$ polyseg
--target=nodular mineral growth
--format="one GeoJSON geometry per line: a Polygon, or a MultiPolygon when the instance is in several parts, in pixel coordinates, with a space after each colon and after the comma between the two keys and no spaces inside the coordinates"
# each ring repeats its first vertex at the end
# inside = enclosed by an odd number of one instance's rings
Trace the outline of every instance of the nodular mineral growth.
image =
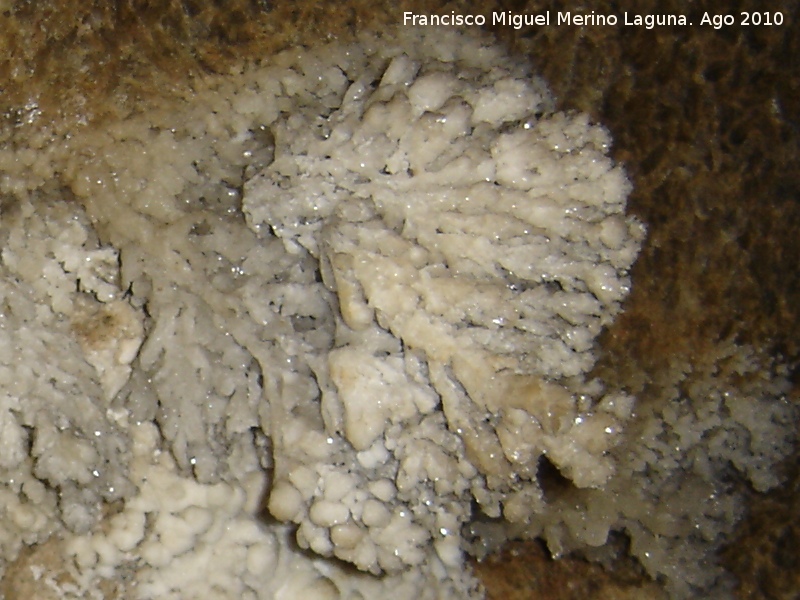
{"type": "Polygon", "coordinates": [[[709,557],[741,514],[725,483],[731,465],[761,491],[779,482],[772,466],[789,452],[793,409],[782,400],[786,379],[755,354],[730,344],[707,364],[675,371],[686,394],[636,400],[587,376],[597,359],[596,336],[617,316],[630,287],[628,272],[644,238],[644,226],[624,213],[629,181],[608,155],[610,135],[583,115],[557,112],[544,84],[486,37],[450,30],[408,28],[343,43],[292,50],[223,77],[198,82],[192,101],[136,114],[106,126],[35,142],[37,152],[9,143],[0,152],[6,175],[2,187],[19,216],[2,219],[6,349],[21,345],[23,354],[4,353],[2,372],[19,381],[44,381],[30,363],[50,364],[46,394],[29,385],[5,388],[3,493],[33,511],[35,527],[8,508],[4,558],[60,530],[68,539],[79,590],[125,569],[132,594],[182,597],[214,589],[223,597],[262,597],[312,590],[321,597],[375,597],[391,589],[397,598],[479,597],[480,591],[464,564],[463,550],[479,554],[507,536],[544,537],[555,554],[583,548],[599,558],[610,531],[624,531],[650,575],[664,577],[675,597],[715,586],[721,573],[709,557]],[[302,548],[341,559],[381,578],[361,577],[292,549],[288,523],[302,548]],[[552,466],[568,484],[562,494],[544,493],[542,472],[552,466]],[[263,492],[278,526],[258,522],[258,498],[263,492]],[[103,502],[118,502],[124,509],[101,525],[103,502]],[[207,564],[216,543],[231,560],[207,564]],[[736,375],[753,375],[737,388],[721,388],[736,375]]]}

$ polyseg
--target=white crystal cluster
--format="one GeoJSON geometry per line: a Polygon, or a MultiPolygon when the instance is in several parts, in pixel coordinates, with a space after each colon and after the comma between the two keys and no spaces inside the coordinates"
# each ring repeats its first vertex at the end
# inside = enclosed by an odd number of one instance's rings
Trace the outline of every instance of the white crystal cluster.
{"type": "Polygon", "coordinates": [[[792,409],[783,399],[785,379],[736,346],[690,376],[687,365],[670,366],[669,383],[637,400],[587,376],[598,357],[596,338],[618,313],[631,285],[628,274],[644,236],[643,226],[624,212],[629,183],[608,155],[610,136],[585,115],[557,113],[543,84],[487,38],[457,30],[407,29],[288,52],[221,77],[198,80],[185,100],[63,135],[47,128],[0,131],[0,383],[0,554],[5,562],[57,532],[65,577],[34,568],[31,584],[61,598],[102,597],[108,581],[125,598],[480,598],[481,591],[464,560],[464,550],[478,554],[511,536],[544,537],[554,554],[583,549],[599,560],[610,531],[624,532],[649,573],[665,577],[676,597],[711,587],[717,574],[708,558],[742,514],[728,481],[740,472],[760,491],[778,483],[773,466],[791,450],[792,409]]]}
{"type": "Polygon", "coordinates": [[[371,572],[396,571],[422,562],[431,543],[443,561],[458,564],[461,526],[470,519],[473,500],[488,515],[523,522],[544,505],[537,475],[539,458],[545,455],[579,487],[603,485],[615,468],[608,454],[629,415],[594,397],[582,377],[594,364],[593,340],[618,311],[629,288],[627,273],[642,241],[643,227],[623,214],[628,181],[607,156],[608,134],[582,116],[555,115],[546,89],[517,69],[471,56],[419,61],[404,53],[342,85],[342,104],[320,121],[320,106],[306,119],[295,113],[274,122],[275,160],[245,183],[243,203],[249,226],[266,238],[279,237],[289,252],[318,261],[334,321],[312,314],[314,326],[330,328],[329,346],[288,349],[294,360],[306,362],[315,379],[305,399],[291,387],[272,408],[276,483],[269,504],[274,515],[299,523],[298,540],[320,554],[333,554],[371,572]]]}
{"type": "Polygon", "coordinates": [[[135,600],[200,598],[254,600],[258,598],[333,600],[341,598],[363,600],[389,596],[426,600],[469,596],[469,589],[454,589],[445,571],[422,579],[419,572],[411,571],[383,579],[353,576],[350,569],[320,559],[311,561],[292,547],[290,528],[284,525],[263,526],[258,517],[260,500],[268,480],[263,473],[252,472],[238,483],[203,484],[180,473],[172,457],[160,449],[160,434],[151,422],[131,427],[132,457],[129,476],[139,491],[126,501],[123,509],[108,517],[102,530],[70,537],[60,547],[66,562],[59,578],[46,573],[33,574],[55,598],[104,600],[103,588],[111,582],[119,597],[135,600]]]}

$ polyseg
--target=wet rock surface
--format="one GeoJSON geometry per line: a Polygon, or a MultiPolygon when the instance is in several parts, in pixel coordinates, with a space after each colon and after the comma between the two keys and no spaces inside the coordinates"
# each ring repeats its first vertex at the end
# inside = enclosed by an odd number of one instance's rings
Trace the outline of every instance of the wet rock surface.
{"type": "MultiPolygon", "coordinates": [[[[800,98],[798,8],[786,1],[769,7],[784,14],[784,25],[769,27],[599,27],[498,28],[494,32],[516,52],[529,56],[553,88],[562,108],[588,111],[613,132],[615,157],[624,163],[635,185],[628,208],[648,225],[648,238],[633,271],[633,290],[623,315],[603,336],[604,355],[596,370],[606,380],[619,382],[635,395],[657,389],[669,361],[697,361],[717,341],[728,339],[757,346],[795,366],[800,355],[800,240],[800,157],[799,146],[800,98]]],[[[8,84],[2,110],[8,123],[23,125],[55,122],[96,124],[109,115],[125,114],[169,95],[191,94],[191,76],[223,72],[241,58],[258,56],[300,42],[315,42],[331,35],[346,37],[361,29],[399,22],[403,11],[467,11],[462,3],[404,2],[386,12],[377,2],[355,1],[330,6],[313,2],[224,2],[218,6],[166,1],[115,3],[115,10],[100,2],[3,2],[0,75],[8,84]]],[[[578,557],[553,563],[537,542],[516,545],[478,568],[491,598],[660,597],[639,571],[620,562],[607,579],[578,557]],[[593,588],[578,584],[590,570],[593,588]]],[[[793,520],[799,498],[796,482],[766,496],[752,494],[751,512],[724,558],[740,579],[740,598],[794,597],[800,589],[796,574],[798,532],[793,520]]],[[[507,2],[486,2],[481,12],[496,10],[535,13],[565,9],[560,2],[507,2]]],[[[685,4],[641,1],[630,13],[681,13],[685,4]]],[[[616,2],[586,2],[584,12],[613,13],[616,2]]],[[[732,14],[764,8],[759,3],[742,1],[727,10],[732,14]]],[[[702,1],[690,9],[695,22],[713,5],[702,1]]],[[[797,402],[797,367],[790,375],[795,385],[789,400],[797,402]]]]}

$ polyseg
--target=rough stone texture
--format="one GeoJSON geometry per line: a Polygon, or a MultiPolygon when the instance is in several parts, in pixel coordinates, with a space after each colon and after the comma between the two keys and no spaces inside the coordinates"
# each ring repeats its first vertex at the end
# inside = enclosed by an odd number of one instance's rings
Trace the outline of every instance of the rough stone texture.
{"type": "Polygon", "coordinates": [[[796,521],[800,510],[800,474],[795,466],[791,481],[784,489],[768,497],[755,499],[750,519],[740,526],[740,536],[724,553],[723,558],[726,565],[731,571],[740,574],[741,583],[738,598],[752,600],[764,598],[779,600],[797,599],[800,588],[800,524],[796,521]]]}
{"type": "MultiPolygon", "coordinates": [[[[73,588],[78,589],[75,578],[76,573],[74,564],[70,564],[62,540],[54,537],[40,545],[23,550],[19,557],[9,568],[0,584],[0,594],[9,600],[14,599],[59,600],[63,597],[61,590],[73,588]]],[[[120,597],[121,582],[104,578],[98,586],[97,593],[105,600],[115,600],[120,597]]]]}
{"type": "MultiPolygon", "coordinates": [[[[800,119],[800,36],[797,31],[798,7],[786,0],[767,7],[785,14],[785,26],[720,29],[696,26],[677,29],[551,27],[496,31],[517,51],[531,56],[566,107],[587,110],[612,129],[617,158],[625,162],[636,188],[629,202],[632,211],[649,225],[649,239],[634,270],[634,288],[624,316],[606,333],[599,375],[625,383],[634,394],[658,383],[663,364],[677,356],[690,360],[708,350],[708,342],[730,338],[768,348],[795,366],[800,355],[800,243],[796,234],[800,225],[800,151],[797,130],[800,119]]],[[[35,3],[0,1],[0,78],[6,83],[0,109],[11,122],[91,122],[191,88],[189,76],[223,71],[237,59],[267,52],[301,41],[312,42],[335,32],[344,37],[361,28],[399,21],[402,10],[430,9],[442,3],[408,0],[395,5],[365,0],[338,3],[238,0],[209,4],[173,0],[104,2],[44,1],[35,3]]],[[[725,557],[742,579],[740,597],[794,598],[800,591],[796,568],[798,484],[764,497],[754,496],[752,516],[725,557]]],[[[545,571],[552,578],[554,566],[533,542],[500,556],[503,568],[481,569],[491,598],[551,597],[531,574],[514,590],[504,586],[521,563],[528,573],[545,571]]],[[[560,565],[562,598],[621,598],[617,581],[592,590],[569,584],[584,562],[567,558],[560,565]]],[[[485,15],[494,9],[535,12],[565,8],[562,2],[483,2],[485,15]]],[[[631,2],[630,13],[681,12],[685,2],[631,2]]],[[[614,11],[615,1],[591,0],[581,4],[601,14],[614,11]]],[[[726,8],[731,15],[747,9],[765,9],[761,2],[742,0],[726,8]]],[[[710,1],[692,3],[693,18],[716,8],[710,1]]],[[[459,10],[459,3],[449,3],[444,10],[459,10]]]]}
{"type": "MultiPolygon", "coordinates": [[[[587,111],[609,126],[615,139],[616,157],[625,163],[635,185],[628,206],[649,225],[648,239],[633,271],[634,288],[624,314],[606,333],[603,346],[607,351],[597,370],[602,377],[624,382],[635,394],[657,386],[669,360],[681,357],[692,362],[709,350],[709,344],[728,337],[767,348],[793,365],[794,401],[798,401],[797,364],[800,353],[800,246],[796,235],[800,221],[800,141],[797,130],[800,112],[800,69],[794,57],[800,52],[796,5],[783,1],[768,8],[784,12],[784,27],[715,29],[696,26],[682,29],[594,28],[547,28],[509,40],[520,50],[530,55],[564,106],[587,111]]],[[[796,515],[800,488],[795,474],[794,483],[769,496],[752,495],[752,516],[741,526],[742,536],[725,553],[728,564],[740,579],[740,598],[795,598],[800,591],[796,551],[798,532],[792,515],[796,515]]],[[[629,11],[641,13],[681,12],[682,3],[635,2],[629,11]]],[[[496,571],[484,577],[490,592],[505,579],[506,571],[496,571]]],[[[736,2],[727,12],[764,9],[759,2],[736,2]]],[[[613,12],[612,2],[587,2],[587,11],[613,12]]],[[[548,571],[553,566],[521,553],[527,566],[548,571]]],[[[692,15],[715,10],[711,2],[696,3],[692,15]]],[[[543,10],[542,3],[528,2],[527,11],[543,10]]],[[[610,587],[591,597],[615,597],[610,587]]],[[[527,598],[526,591],[496,597],[527,598]]],[[[565,598],[581,598],[579,592],[563,592],[565,598]]]]}
{"type": "Polygon", "coordinates": [[[641,570],[631,561],[620,560],[612,572],[606,571],[598,565],[577,559],[553,560],[542,543],[535,542],[523,543],[514,541],[502,551],[477,565],[477,575],[487,583],[487,600],[526,599],[570,600],[580,598],[599,598],[605,600],[666,600],[667,596],[658,584],[643,578],[641,570]]]}

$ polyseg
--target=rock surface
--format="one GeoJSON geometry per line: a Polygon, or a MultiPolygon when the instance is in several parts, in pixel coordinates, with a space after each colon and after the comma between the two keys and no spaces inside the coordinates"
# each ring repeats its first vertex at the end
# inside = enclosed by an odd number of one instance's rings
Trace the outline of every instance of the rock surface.
{"type": "MultiPolygon", "coordinates": [[[[514,48],[538,63],[564,107],[587,110],[611,128],[617,158],[624,161],[635,183],[630,208],[649,225],[649,237],[633,275],[634,288],[624,315],[604,336],[606,353],[596,371],[606,379],[616,378],[634,392],[660,385],[668,361],[693,361],[712,350],[713,343],[726,338],[753,344],[796,364],[800,351],[800,284],[798,280],[800,210],[796,200],[800,186],[797,122],[800,118],[800,75],[792,58],[800,53],[800,36],[796,35],[797,8],[785,1],[772,8],[784,13],[786,24],[780,27],[715,29],[696,26],[678,29],[568,28],[496,32],[514,48]]],[[[106,113],[127,110],[142,98],[154,101],[166,83],[179,95],[185,74],[221,70],[243,55],[267,52],[299,40],[314,41],[336,30],[344,37],[370,24],[379,28],[405,10],[434,10],[427,2],[406,2],[379,17],[375,2],[347,2],[333,8],[313,2],[235,3],[216,9],[169,1],[154,3],[143,13],[136,2],[123,3],[116,14],[100,3],[6,3],[0,45],[3,49],[0,73],[9,83],[6,119],[21,123],[50,119],[60,110],[68,122],[100,121],[106,113]],[[37,91],[53,102],[31,102],[37,91]]],[[[741,597],[763,597],[767,592],[791,597],[799,591],[788,552],[794,535],[791,522],[798,495],[796,486],[766,498],[754,496],[751,520],[742,530],[748,542],[731,547],[727,554],[742,579],[741,597]]],[[[491,597],[528,598],[538,589],[529,583],[502,595],[503,569],[483,573],[491,597]]],[[[544,2],[488,2],[485,9],[537,12],[556,8],[544,2]]],[[[549,560],[536,560],[526,553],[503,556],[509,570],[520,563],[552,570],[549,560]]],[[[680,12],[684,3],[639,2],[637,12],[680,12]]],[[[612,2],[586,2],[587,11],[612,12],[612,2]]],[[[565,598],[586,597],[586,590],[564,584],[565,598]]],[[[611,583],[591,597],[620,597],[611,583]]],[[[742,2],[737,10],[757,9],[756,3],[742,2]]],[[[714,6],[696,3],[693,15],[714,6]]],[[[791,399],[797,401],[796,371],[791,399]]],[[[458,2],[446,6],[458,11],[458,2]]]]}

